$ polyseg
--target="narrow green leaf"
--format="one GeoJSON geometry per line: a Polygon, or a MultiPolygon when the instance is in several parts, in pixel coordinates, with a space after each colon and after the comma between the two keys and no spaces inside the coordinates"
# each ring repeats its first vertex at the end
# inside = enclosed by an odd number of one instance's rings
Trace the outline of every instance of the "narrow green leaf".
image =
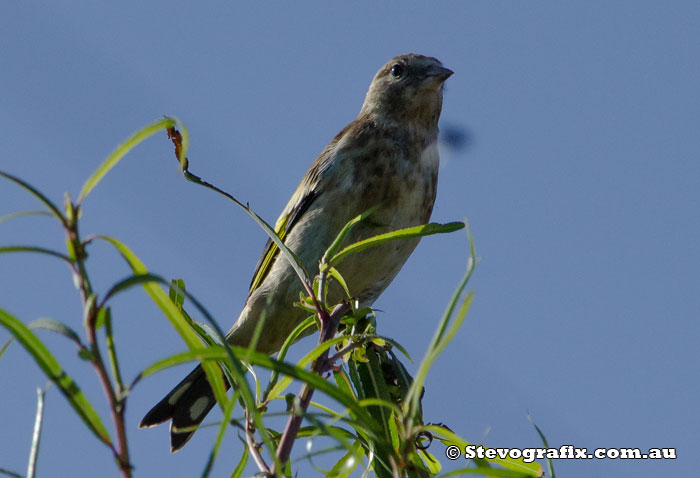
{"type": "Polygon", "coordinates": [[[48,198],[35,188],[26,182],[10,174],[0,170],[0,176],[1,176],[13,182],[28,191],[38,199],[42,203],[47,206],[52,215],[56,217],[61,222],[64,227],[67,227],[67,220],[53,202],[51,202],[48,198]]]}
{"type": "MultiPolygon", "coordinates": [[[[182,124],[183,133],[182,131],[181,143],[178,142],[178,132],[173,128],[168,130],[168,135],[173,141],[181,168],[182,173],[187,180],[218,193],[229,199],[241,208],[254,219],[254,220],[268,235],[270,239],[286,257],[292,267],[301,281],[306,292],[314,297],[311,293],[311,283],[308,274],[297,256],[285,245],[280,237],[275,230],[271,227],[247,205],[243,204],[230,194],[215,186],[203,180],[189,171],[189,162],[187,157],[188,135],[187,131],[182,124]]],[[[247,400],[248,393],[244,392],[243,397],[247,400]]],[[[275,459],[275,466],[278,467],[276,455],[274,455],[275,459]]],[[[255,420],[259,419],[256,414],[255,420]]],[[[236,362],[233,358],[231,362],[236,362]]]]}
{"type": "Polygon", "coordinates": [[[161,278],[159,276],[149,273],[138,273],[129,276],[115,284],[106,293],[102,302],[105,303],[114,296],[119,293],[127,290],[135,286],[142,286],[147,283],[154,282],[159,282],[161,278]]]}
{"type": "Polygon", "coordinates": [[[113,152],[106,159],[91,176],[87,179],[82,188],[77,203],[79,206],[87,196],[111,169],[127,154],[136,146],[152,135],[160,131],[177,125],[181,125],[177,119],[166,117],[143,128],[132,135],[113,152]]]}
{"type": "MultiPolygon", "coordinates": [[[[267,316],[267,311],[268,310],[264,309],[258,316],[253,333],[247,347],[250,352],[252,352],[256,350],[258,342],[263,330],[267,316]]],[[[249,371],[253,377],[256,384],[257,393],[256,397],[261,398],[260,391],[260,386],[257,377],[251,368],[249,371]]],[[[244,355],[242,358],[244,362],[248,362],[248,356],[244,355]]]]}
{"type": "Polygon", "coordinates": [[[53,215],[46,211],[24,211],[20,212],[13,213],[0,217],[0,223],[21,217],[36,216],[46,216],[53,217],[53,215]]]}
{"type": "Polygon", "coordinates": [[[5,342],[1,348],[0,346],[0,358],[3,355],[12,342],[14,340],[11,338],[5,342]]]}
{"type": "MultiPolygon", "coordinates": [[[[285,341],[278,354],[278,360],[283,361],[285,358],[289,348],[305,330],[315,323],[315,316],[310,316],[300,323],[290,334],[285,341]]],[[[279,377],[279,372],[273,369],[270,379],[262,396],[262,402],[267,401],[270,396],[270,394],[277,384],[279,377]]],[[[281,393],[286,387],[278,390],[277,394],[281,393]]]]}
{"type": "Polygon", "coordinates": [[[338,270],[334,267],[329,267],[328,274],[336,280],[342,287],[345,293],[348,298],[352,297],[348,287],[344,279],[338,270]]]}
{"type": "Polygon", "coordinates": [[[362,459],[363,455],[363,450],[362,443],[358,441],[355,441],[345,455],[332,467],[327,476],[329,478],[347,478],[355,470],[362,459]]]}
{"type": "Polygon", "coordinates": [[[362,383],[357,370],[357,364],[358,362],[354,360],[350,360],[348,363],[348,374],[356,392],[356,397],[359,399],[365,399],[365,392],[363,388],[362,383]]]}
{"type": "Polygon", "coordinates": [[[224,416],[220,424],[218,434],[206,464],[204,472],[202,474],[202,478],[207,478],[209,475],[218,455],[219,450],[230,421],[231,415],[235,405],[235,400],[230,400],[227,405],[224,411],[224,416]]]}
{"type": "Polygon", "coordinates": [[[69,339],[77,345],[81,347],[83,346],[79,335],[71,328],[62,322],[48,318],[39,318],[29,323],[27,327],[32,330],[37,329],[49,330],[60,334],[69,339]]]}
{"type": "Polygon", "coordinates": [[[220,354],[225,353],[222,346],[214,345],[204,349],[198,349],[173,355],[163,359],[159,360],[147,367],[138,374],[139,381],[161,371],[172,367],[178,365],[192,361],[206,360],[211,361],[219,360],[220,354]]]}
{"type": "Polygon", "coordinates": [[[359,241],[346,247],[332,257],[328,263],[334,266],[338,264],[348,256],[366,249],[372,247],[394,240],[401,240],[437,234],[450,233],[464,228],[465,224],[461,222],[451,222],[453,223],[442,224],[434,223],[402,229],[378,235],[359,241]]]}
{"type": "MultiPolygon", "coordinates": [[[[241,202],[233,196],[212,184],[207,182],[190,172],[185,168],[182,172],[187,180],[218,193],[229,199],[245,211],[265,232],[273,242],[285,256],[301,281],[308,294],[311,294],[311,282],[310,278],[299,258],[285,245],[283,241],[271,226],[265,221],[247,205],[241,202]]],[[[181,158],[181,164],[183,164],[184,155],[181,158]]]]}
{"type": "Polygon", "coordinates": [[[443,339],[447,331],[449,339],[453,337],[465,317],[473,298],[473,294],[469,294],[462,304],[458,317],[456,326],[451,327],[448,332],[448,327],[452,319],[455,308],[458,304],[472,274],[476,263],[476,253],[473,239],[467,221],[465,223],[470,247],[470,254],[467,266],[467,270],[454,293],[451,301],[441,319],[418,370],[404,402],[404,413],[412,420],[416,417],[420,406],[420,396],[428,370],[446,343],[443,339]]]}
{"type": "MultiPolygon", "coordinates": [[[[182,313],[156,282],[166,283],[163,279],[153,275],[150,279],[139,282],[153,301],[161,310],[184,341],[191,350],[198,350],[205,347],[196,334],[188,324],[182,313]]],[[[202,366],[211,385],[218,403],[222,406],[228,402],[222,376],[220,370],[216,364],[204,362],[202,366]]],[[[128,247],[116,239],[108,236],[96,236],[100,239],[107,241],[115,247],[133,270],[134,275],[143,276],[149,273],[145,266],[133,253],[128,247]]]]}
{"type": "Polygon", "coordinates": [[[111,309],[108,307],[103,307],[104,312],[105,338],[108,352],[108,356],[113,377],[116,384],[117,392],[120,397],[124,390],[123,381],[119,365],[119,361],[117,357],[116,346],[112,326],[112,322],[111,309]]]}
{"type": "Polygon", "coordinates": [[[470,278],[474,271],[477,260],[474,241],[467,221],[465,220],[466,229],[469,245],[469,251],[470,253],[467,262],[466,272],[456,290],[455,291],[447,309],[443,315],[438,328],[435,333],[431,343],[431,347],[439,342],[445,331],[449,322],[449,318],[452,317],[454,310],[460,302],[459,300],[463,293],[470,278]]]}
{"type": "Polygon", "coordinates": [[[100,330],[105,324],[107,312],[108,308],[103,306],[99,308],[97,312],[97,316],[95,320],[95,330],[100,330]]]}
{"type": "Polygon", "coordinates": [[[435,475],[440,472],[442,468],[440,463],[431,453],[426,450],[418,449],[417,451],[419,456],[422,458],[423,463],[431,473],[435,475]]]}
{"type": "Polygon", "coordinates": [[[349,378],[347,376],[343,367],[339,367],[338,370],[334,371],[333,374],[337,385],[339,389],[348,395],[352,397],[356,397],[355,393],[351,386],[349,378]]]}
{"type": "MultiPolygon", "coordinates": [[[[153,275],[150,280],[146,280],[141,284],[153,301],[159,306],[175,329],[181,336],[190,349],[194,351],[205,349],[207,341],[205,337],[200,338],[197,333],[202,333],[201,327],[197,326],[184,310],[179,308],[161,288],[160,283],[171,288],[178,288],[177,292],[188,298],[214,329],[218,343],[222,344],[226,358],[221,361],[220,367],[216,364],[204,360],[201,365],[214,392],[215,397],[220,407],[224,409],[229,402],[224,385],[222,372],[235,386],[246,407],[250,411],[254,422],[259,429],[264,429],[260,413],[257,409],[254,397],[247,382],[242,364],[226,341],[224,333],[206,309],[195,297],[160,277],[153,275]]],[[[108,236],[96,236],[97,239],[105,240],[114,246],[131,267],[135,275],[144,275],[149,273],[141,261],[132,253],[128,247],[116,239],[108,236]]],[[[274,455],[274,450],[269,439],[263,434],[263,441],[269,452],[274,455]]],[[[139,376],[134,380],[134,384],[143,377],[139,376]]]]}
{"type": "MultiPolygon", "coordinates": [[[[400,345],[392,339],[386,337],[374,335],[360,334],[358,335],[353,335],[339,336],[318,345],[299,360],[297,365],[302,368],[308,365],[325,351],[333,346],[346,340],[355,340],[360,341],[369,340],[373,338],[379,338],[384,340],[391,345],[396,345],[398,348],[403,349],[400,345]]],[[[277,398],[292,382],[292,378],[288,377],[284,377],[270,390],[269,395],[270,400],[277,398]]]]}
{"type": "MultiPolygon", "coordinates": [[[[543,474],[543,470],[540,464],[536,462],[526,463],[522,458],[518,459],[514,459],[508,458],[504,459],[498,458],[491,459],[485,458],[484,461],[502,466],[507,469],[524,474],[529,477],[541,477],[543,474]]],[[[443,426],[437,425],[427,425],[422,428],[431,433],[438,440],[457,446],[464,452],[466,446],[471,444],[460,437],[450,430],[443,426]]]]}
{"type": "Polygon", "coordinates": [[[357,364],[359,374],[362,381],[366,399],[362,401],[370,414],[380,423],[384,431],[385,439],[391,443],[391,438],[389,426],[390,411],[380,406],[367,405],[367,399],[377,399],[388,402],[390,401],[390,397],[382,371],[379,365],[379,359],[373,347],[368,347],[365,349],[368,362],[357,364]]]}
{"type": "Polygon", "coordinates": [[[279,236],[269,224],[268,224],[250,208],[241,204],[244,209],[253,219],[266,233],[271,240],[275,243],[280,250],[286,257],[304,286],[308,289],[306,293],[310,292],[311,284],[309,276],[300,259],[287,247],[279,236]]]}
{"type": "Polygon", "coordinates": [[[480,467],[482,466],[474,468],[464,468],[452,471],[439,475],[439,478],[461,477],[465,475],[475,475],[498,478],[530,478],[534,475],[500,468],[480,467]]]}
{"type": "Polygon", "coordinates": [[[61,259],[69,264],[73,263],[72,259],[66,255],[52,250],[40,247],[28,246],[4,246],[0,248],[0,253],[17,252],[32,252],[39,253],[56,257],[61,259]]]}
{"type": "MultiPolygon", "coordinates": [[[[332,398],[353,412],[369,431],[376,432],[377,428],[376,424],[363,407],[358,404],[354,397],[348,395],[337,387],[331,384],[318,375],[297,366],[280,361],[261,353],[255,352],[249,355],[251,365],[256,365],[271,370],[277,370],[280,374],[285,375],[309,384],[310,386],[332,398]]],[[[157,362],[147,368],[139,376],[144,378],[162,369],[185,362],[198,359],[206,361],[215,360],[223,360],[227,357],[224,348],[220,346],[212,346],[206,349],[195,350],[175,355],[157,362]]],[[[248,349],[234,346],[231,348],[238,354],[248,353],[248,349]]]]}
{"type": "Polygon", "coordinates": [[[179,291],[186,291],[185,283],[183,279],[171,279],[171,285],[169,289],[169,297],[178,307],[182,308],[184,305],[185,297],[186,296],[179,291]]]}
{"type": "MultiPolygon", "coordinates": [[[[544,434],[534,421],[528,412],[528,419],[533,426],[536,430],[545,448],[549,448],[548,442],[544,434]]],[[[548,471],[548,478],[555,478],[555,472],[553,466],[552,459],[547,456],[546,460],[548,471]]]]}
{"type": "Polygon", "coordinates": [[[400,414],[400,408],[394,403],[387,399],[375,398],[363,398],[365,399],[358,400],[358,404],[363,407],[375,407],[387,409],[387,413],[393,413],[400,414]]]}
{"type": "Polygon", "coordinates": [[[243,444],[243,453],[239,461],[230,478],[242,478],[244,472],[248,462],[249,456],[249,451],[247,445],[244,440],[240,439],[243,444]]]}
{"type": "Polygon", "coordinates": [[[111,440],[97,413],[77,385],[65,372],[49,351],[27,326],[0,308],[0,324],[7,328],[29,353],[44,372],[59,388],[66,397],[71,405],[90,430],[105,444],[111,444],[111,440]]]}
{"type": "Polygon", "coordinates": [[[25,478],[25,477],[17,473],[1,468],[0,469],[0,474],[2,474],[8,476],[12,478],[25,478]]]}
{"type": "Polygon", "coordinates": [[[375,205],[369,209],[349,221],[343,228],[329,247],[325,252],[320,262],[324,264],[328,263],[328,258],[334,256],[348,233],[354,228],[354,226],[365,219],[377,209],[379,205],[375,205]]]}
{"type": "MultiPolygon", "coordinates": [[[[335,337],[335,338],[318,345],[304,356],[298,363],[296,367],[303,368],[309,365],[312,361],[334,345],[341,342],[348,337],[335,337]]],[[[271,390],[269,394],[269,399],[271,400],[277,398],[291,383],[294,377],[286,376],[281,379],[271,390]]]]}
{"type": "Polygon", "coordinates": [[[390,432],[391,441],[393,449],[397,452],[400,450],[400,443],[399,434],[397,426],[397,412],[392,411],[390,415],[389,419],[387,423],[389,432],[390,432]]]}
{"type": "Polygon", "coordinates": [[[468,312],[474,297],[474,293],[470,292],[466,297],[462,304],[447,333],[427,352],[416,373],[414,381],[408,394],[413,398],[419,396],[428,373],[429,369],[438,357],[444,350],[448,344],[456,334],[468,312]]]}
{"type": "Polygon", "coordinates": [[[82,359],[89,362],[93,362],[96,360],[94,355],[93,354],[90,350],[86,348],[83,348],[78,351],[78,357],[82,359]]]}

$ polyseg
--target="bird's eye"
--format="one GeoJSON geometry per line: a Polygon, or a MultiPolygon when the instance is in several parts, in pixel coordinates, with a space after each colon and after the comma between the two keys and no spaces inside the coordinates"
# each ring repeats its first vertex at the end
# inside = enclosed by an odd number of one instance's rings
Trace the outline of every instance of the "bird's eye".
{"type": "Polygon", "coordinates": [[[392,76],[396,78],[400,78],[402,75],[404,71],[404,66],[400,64],[396,64],[392,66],[390,71],[392,76]]]}

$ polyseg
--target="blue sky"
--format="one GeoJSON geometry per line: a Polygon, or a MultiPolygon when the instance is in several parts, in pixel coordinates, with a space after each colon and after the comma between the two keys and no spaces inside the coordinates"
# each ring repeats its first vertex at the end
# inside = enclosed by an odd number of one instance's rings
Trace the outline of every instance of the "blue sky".
{"type": "MultiPolygon", "coordinates": [[[[480,261],[471,285],[477,296],[465,326],[431,371],[424,404],[427,421],[444,422],[467,439],[494,447],[539,447],[539,440],[526,415],[530,412],[553,446],[602,447],[677,447],[677,461],[555,461],[560,476],[663,476],[691,474],[697,457],[700,281],[700,5],[696,2],[519,2],[481,1],[328,5],[321,2],[270,6],[155,2],[12,2],[0,18],[0,132],[3,147],[0,168],[28,180],[59,203],[66,190],[76,196],[84,180],[116,145],[138,128],[166,114],[178,116],[190,129],[192,170],[246,201],[269,222],[275,219],[304,172],[328,141],[357,114],[372,76],[389,57],[412,51],[438,57],[456,73],[447,82],[441,126],[468,130],[470,141],[464,150],[444,148],[434,221],[470,219],[480,261]]],[[[141,146],[109,175],[84,205],[83,233],[107,233],[124,241],[154,271],[166,277],[182,277],[226,328],[237,317],[265,236],[255,224],[227,202],[181,179],[168,142],[162,134],[141,146]]],[[[380,328],[420,358],[451,293],[465,270],[467,243],[463,234],[426,238],[378,303],[380,328]]],[[[60,262],[27,255],[0,256],[0,306],[26,322],[49,316],[81,329],[80,304],[67,269],[60,262]]],[[[126,414],[136,476],[191,476],[202,471],[215,430],[203,430],[177,455],[168,454],[167,427],[137,431],[138,419],[187,371],[185,367],[150,378],[133,391],[126,414]]],[[[15,343],[0,360],[0,468],[24,470],[35,409],[35,389],[46,381],[27,354],[15,343]]],[[[94,441],[55,388],[49,389],[38,476],[88,476],[113,466],[109,452],[94,441]]],[[[131,377],[156,360],[185,347],[140,290],[116,300],[113,311],[125,375],[131,377]]],[[[25,218],[0,224],[0,245],[26,243],[63,249],[62,231],[47,218],[25,218]]],[[[108,421],[99,384],[65,339],[39,332],[108,421]]],[[[91,246],[89,268],[99,291],[127,275],[127,269],[109,247],[91,246]]],[[[38,207],[33,199],[7,182],[0,184],[0,215],[38,207]]],[[[231,433],[214,474],[230,473],[241,446],[231,433]]],[[[313,342],[299,343],[297,357],[313,342]]],[[[443,446],[434,444],[433,453],[443,457],[443,446]]]]}

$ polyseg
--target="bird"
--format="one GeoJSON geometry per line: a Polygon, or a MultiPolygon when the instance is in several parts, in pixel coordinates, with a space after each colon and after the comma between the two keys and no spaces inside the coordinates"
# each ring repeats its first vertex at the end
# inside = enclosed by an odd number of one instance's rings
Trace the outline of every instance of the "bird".
{"type": "MultiPolygon", "coordinates": [[[[275,224],[275,230],[286,245],[297,255],[312,277],[318,273],[321,257],[347,222],[375,206],[370,216],[356,225],[345,238],[344,245],[383,233],[428,223],[435,203],[439,170],[438,123],[442,108],[444,83],[454,73],[435,58],[411,53],[396,56],[383,65],[373,77],[358,116],[335,136],[310,166],[275,224]]],[[[246,302],[237,320],[226,336],[227,343],[238,346],[248,347],[259,320],[265,320],[255,350],[270,355],[278,352],[287,337],[309,313],[295,306],[303,287],[288,260],[269,239],[255,268],[246,302]]],[[[151,427],[170,420],[171,453],[184,446],[216,402],[212,389],[201,366],[197,367],[143,417],[138,427],[151,427]]],[[[352,296],[361,307],[369,307],[390,284],[419,242],[416,238],[385,243],[350,256],[337,266],[352,296]]],[[[347,297],[336,283],[329,285],[328,303],[335,303],[347,297]]]]}

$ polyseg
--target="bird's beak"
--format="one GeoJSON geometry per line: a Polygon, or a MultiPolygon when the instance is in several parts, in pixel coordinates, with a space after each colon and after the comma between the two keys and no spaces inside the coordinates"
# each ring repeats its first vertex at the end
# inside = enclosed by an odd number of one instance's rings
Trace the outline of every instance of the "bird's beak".
{"type": "Polygon", "coordinates": [[[447,68],[436,65],[432,65],[427,72],[427,77],[431,80],[438,80],[439,82],[443,82],[451,76],[454,72],[447,68]]]}

